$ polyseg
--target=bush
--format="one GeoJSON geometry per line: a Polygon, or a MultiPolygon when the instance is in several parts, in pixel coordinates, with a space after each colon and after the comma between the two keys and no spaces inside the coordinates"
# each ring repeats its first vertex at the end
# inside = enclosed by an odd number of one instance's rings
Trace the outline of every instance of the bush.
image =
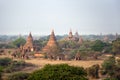
{"type": "Polygon", "coordinates": [[[102,72],[107,73],[111,76],[113,75],[113,70],[115,66],[116,61],[115,63],[115,57],[111,56],[113,57],[110,57],[103,62],[102,67],[104,71],[102,72]]]}
{"type": "Polygon", "coordinates": [[[8,66],[11,62],[12,60],[9,58],[0,58],[0,65],[3,66],[8,66]]]}
{"type": "Polygon", "coordinates": [[[89,80],[86,78],[86,74],[87,75],[85,70],[83,69],[85,68],[79,67],[70,66],[66,64],[60,64],[58,65],[47,65],[43,68],[32,73],[28,79],[29,80],[89,80]]]}
{"type": "Polygon", "coordinates": [[[15,48],[15,46],[11,44],[0,44],[0,49],[3,49],[1,48],[6,49],[15,48]]]}
{"type": "Polygon", "coordinates": [[[3,67],[0,66],[0,80],[2,80],[1,77],[2,79],[2,75],[3,67]]]}
{"type": "Polygon", "coordinates": [[[20,73],[15,73],[7,77],[9,78],[6,80],[26,80],[29,76],[29,74],[28,73],[18,72],[20,73]]]}
{"type": "Polygon", "coordinates": [[[91,47],[92,50],[101,52],[104,48],[106,45],[107,44],[99,40],[96,40],[91,47]]]}
{"type": "Polygon", "coordinates": [[[105,78],[107,79],[103,79],[106,80],[119,80],[115,78],[105,78]]]}
{"type": "Polygon", "coordinates": [[[109,80],[114,79],[112,80],[116,79],[114,80],[120,80],[120,69],[119,62],[118,61],[120,60],[116,61],[115,62],[115,57],[109,57],[108,59],[103,62],[102,67],[103,71],[101,71],[105,74],[104,75],[106,74],[110,76],[108,77],[112,78],[109,80]]]}
{"type": "Polygon", "coordinates": [[[119,46],[120,42],[120,38],[118,38],[112,42],[112,52],[115,53],[119,53],[120,51],[120,44],[119,46]]]}
{"type": "Polygon", "coordinates": [[[24,45],[26,41],[24,38],[21,37],[19,38],[14,41],[13,40],[13,45],[17,46],[15,47],[20,47],[20,45],[24,45]]]}
{"type": "Polygon", "coordinates": [[[88,75],[93,78],[99,78],[99,68],[100,68],[98,64],[94,65],[93,66],[88,68],[87,71],[88,75]]]}
{"type": "Polygon", "coordinates": [[[25,67],[25,62],[23,61],[12,61],[14,62],[10,62],[12,63],[4,69],[4,72],[10,73],[16,71],[18,71],[25,67]]]}

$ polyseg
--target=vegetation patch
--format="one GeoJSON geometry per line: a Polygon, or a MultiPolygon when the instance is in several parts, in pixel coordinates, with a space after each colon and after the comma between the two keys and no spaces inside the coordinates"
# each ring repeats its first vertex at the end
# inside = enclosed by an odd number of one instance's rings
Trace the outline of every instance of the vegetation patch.
{"type": "Polygon", "coordinates": [[[89,80],[86,78],[87,74],[84,68],[80,67],[68,66],[70,65],[65,64],[51,65],[47,64],[49,65],[47,65],[43,68],[32,73],[28,79],[29,80],[89,80]]]}

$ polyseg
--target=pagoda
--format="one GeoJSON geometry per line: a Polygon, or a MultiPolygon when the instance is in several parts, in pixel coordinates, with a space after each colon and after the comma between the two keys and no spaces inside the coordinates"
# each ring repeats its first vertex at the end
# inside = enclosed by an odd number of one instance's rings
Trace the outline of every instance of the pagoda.
{"type": "Polygon", "coordinates": [[[109,40],[108,36],[106,35],[103,40],[104,42],[108,42],[109,40]]]}
{"type": "Polygon", "coordinates": [[[31,34],[31,32],[30,32],[25,44],[23,47],[24,50],[29,51],[34,51],[33,38],[31,34]]]}
{"type": "Polygon", "coordinates": [[[68,38],[71,39],[73,38],[72,30],[70,30],[68,38]]]}
{"type": "Polygon", "coordinates": [[[74,36],[74,41],[78,42],[79,40],[79,35],[77,31],[74,36]]]}
{"type": "Polygon", "coordinates": [[[118,36],[118,32],[117,34],[116,32],[115,39],[120,38],[118,36]]]}
{"type": "Polygon", "coordinates": [[[49,40],[47,44],[43,49],[43,52],[48,52],[51,48],[55,48],[56,47],[57,49],[58,45],[55,37],[54,30],[52,30],[49,40]]]}
{"type": "Polygon", "coordinates": [[[83,39],[81,35],[78,42],[80,45],[83,43],[83,39]]]}
{"type": "Polygon", "coordinates": [[[70,31],[68,35],[65,39],[66,40],[70,41],[74,41],[74,37],[72,33],[72,32],[71,28],[70,31]]]}

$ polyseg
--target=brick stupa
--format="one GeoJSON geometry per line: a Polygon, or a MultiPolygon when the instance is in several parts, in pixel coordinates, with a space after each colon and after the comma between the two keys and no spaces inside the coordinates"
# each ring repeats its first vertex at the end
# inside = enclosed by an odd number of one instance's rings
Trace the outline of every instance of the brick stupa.
{"type": "Polygon", "coordinates": [[[43,49],[43,52],[48,52],[50,48],[54,47],[58,47],[58,45],[55,37],[54,30],[52,30],[49,40],[47,44],[43,49]]]}
{"type": "Polygon", "coordinates": [[[70,28],[69,36],[68,37],[70,40],[74,38],[73,37],[72,30],[70,28]]]}
{"type": "Polygon", "coordinates": [[[33,38],[31,34],[31,32],[28,37],[24,46],[23,47],[24,50],[29,51],[34,51],[33,38]]]}

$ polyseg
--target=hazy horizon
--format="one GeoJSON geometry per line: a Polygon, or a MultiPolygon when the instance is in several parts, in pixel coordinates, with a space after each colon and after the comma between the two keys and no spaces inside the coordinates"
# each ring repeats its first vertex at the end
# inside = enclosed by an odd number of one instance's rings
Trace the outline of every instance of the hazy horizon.
{"type": "Polygon", "coordinates": [[[52,29],[54,29],[56,35],[61,35],[68,34],[71,28],[73,33],[74,34],[77,30],[79,34],[96,34],[96,35],[101,33],[104,34],[113,34],[118,33],[120,34],[119,30],[120,28],[120,0],[0,0],[0,35],[20,35],[18,34],[25,35],[23,34],[28,35],[30,31],[34,35],[48,35],[50,34],[52,29]]]}

